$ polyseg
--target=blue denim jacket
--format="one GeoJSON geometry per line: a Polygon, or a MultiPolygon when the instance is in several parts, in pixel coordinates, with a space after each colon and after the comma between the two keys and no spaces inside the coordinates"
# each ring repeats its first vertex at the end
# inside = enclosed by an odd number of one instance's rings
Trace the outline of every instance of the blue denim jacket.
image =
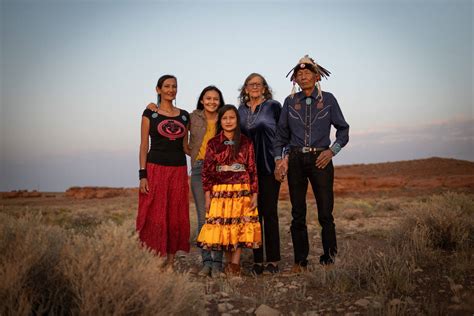
{"type": "Polygon", "coordinates": [[[289,147],[324,147],[328,148],[331,145],[330,136],[331,125],[336,128],[336,139],[333,145],[343,147],[348,143],[349,137],[349,124],[345,121],[344,117],[335,97],[329,92],[322,92],[323,101],[321,104],[316,87],[310,96],[306,97],[303,91],[296,93],[293,97],[289,96],[285,99],[277,128],[277,136],[274,145],[274,156],[281,156],[282,148],[286,146],[289,147]]]}

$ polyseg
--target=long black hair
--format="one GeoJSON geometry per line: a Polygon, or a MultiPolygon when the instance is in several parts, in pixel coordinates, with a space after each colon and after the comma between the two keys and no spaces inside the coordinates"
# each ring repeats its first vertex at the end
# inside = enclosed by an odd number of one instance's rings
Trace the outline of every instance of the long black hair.
{"type": "Polygon", "coordinates": [[[204,108],[203,104],[200,102],[202,101],[205,94],[209,91],[215,91],[218,93],[219,97],[219,102],[218,109],[222,108],[225,104],[222,93],[216,86],[211,85],[206,87],[202,90],[202,91],[197,101],[196,109],[201,110],[205,109],[204,108]]]}
{"type": "MultiPolygon", "coordinates": [[[[158,79],[157,83],[156,88],[160,88],[161,89],[165,80],[170,79],[175,79],[177,82],[177,78],[173,75],[167,74],[165,74],[158,79]]],[[[158,94],[157,106],[159,106],[161,102],[161,96],[162,95],[158,94]]]]}
{"type": "Polygon", "coordinates": [[[233,148],[233,158],[235,158],[240,149],[241,136],[240,119],[239,113],[237,109],[234,105],[230,104],[226,104],[221,108],[219,109],[218,114],[217,130],[216,135],[223,131],[222,125],[221,122],[222,118],[227,111],[232,111],[235,113],[237,120],[237,124],[234,132],[233,143],[234,141],[233,148]]]}

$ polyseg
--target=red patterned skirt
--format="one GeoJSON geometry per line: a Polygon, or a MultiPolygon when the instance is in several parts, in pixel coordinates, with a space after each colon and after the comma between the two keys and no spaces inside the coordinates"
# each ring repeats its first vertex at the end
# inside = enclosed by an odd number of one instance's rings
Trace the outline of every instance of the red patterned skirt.
{"type": "Polygon", "coordinates": [[[190,234],[189,211],[189,190],[187,170],[187,166],[164,166],[152,163],[147,163],[147,171],[149,190],[148,194],[139,193],[138,215],[137,216],[136,228],[139,233],[139,237],[143,244],[153,250],[162,257],[168,254],[175,254],[178,250],[189,252],[190,246],[189,242],[190,234]]]}

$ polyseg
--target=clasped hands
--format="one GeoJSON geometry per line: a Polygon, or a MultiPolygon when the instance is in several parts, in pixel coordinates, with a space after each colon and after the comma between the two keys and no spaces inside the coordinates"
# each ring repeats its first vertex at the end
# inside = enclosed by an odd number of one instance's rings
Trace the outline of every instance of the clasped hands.
{"type": "Polygon", "coordinates": [[[280,182],[286,181],[285,180],[287,175],[288,169],[288,156],[287,156],[284,158],[276,160],[276,163],[274,173],[275,179],[280,182]]]}

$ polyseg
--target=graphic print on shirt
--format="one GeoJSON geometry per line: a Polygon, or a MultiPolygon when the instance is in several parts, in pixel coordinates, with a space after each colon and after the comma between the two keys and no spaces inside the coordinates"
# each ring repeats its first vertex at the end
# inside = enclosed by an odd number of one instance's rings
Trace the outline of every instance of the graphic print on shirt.
{"type": "Polygon", "coordinates": [[[171,119],[166,119],[162,121],[162,122],[158,124],[157,129],[158,133],[163,136],[169,139],[170,140],[175,140],[178,138],[184,137],[184,136],[186,132],[186,128],[181,122],[171,119]]]}
{"type": "Polygon", "coordinates": [[[321,120],[325,118],[329,115],[329,110],[332,106],[333,105],[328,105],[321,109],[314,118],[311,123],[313,124],[316,120],[321,120]]]}

